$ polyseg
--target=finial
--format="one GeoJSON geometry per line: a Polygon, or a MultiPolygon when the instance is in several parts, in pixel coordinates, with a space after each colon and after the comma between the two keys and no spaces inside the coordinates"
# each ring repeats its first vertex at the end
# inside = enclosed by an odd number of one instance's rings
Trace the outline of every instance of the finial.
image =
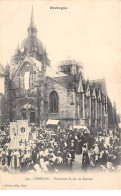
{"type": "Polygon", "coordinates": [[[115,109],[116,107],[116,103],[114,99],[113,106],[115,109]]]}

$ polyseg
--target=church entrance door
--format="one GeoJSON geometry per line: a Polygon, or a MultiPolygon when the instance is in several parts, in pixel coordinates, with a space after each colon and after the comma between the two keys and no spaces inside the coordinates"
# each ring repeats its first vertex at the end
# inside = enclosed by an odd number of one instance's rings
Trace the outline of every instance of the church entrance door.
{"type": "Polygon", "coordinates": [[[22,119],[25,120],[26,118],[26,111],[22,112],[22,119]]]}
{"type": "Polygon", "coordinates": [[[35,112],[30,112],[30,123],[35,123],[35,112]]]}

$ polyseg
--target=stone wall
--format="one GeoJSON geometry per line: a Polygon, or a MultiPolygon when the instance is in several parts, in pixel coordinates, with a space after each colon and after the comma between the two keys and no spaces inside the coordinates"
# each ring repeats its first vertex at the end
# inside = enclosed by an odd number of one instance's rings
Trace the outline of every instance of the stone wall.
{"type": "Polygon", "coordinates": [[[59,99],[58,101],[59,105],[59,109],[57,110],[59,110],[57,114],[53,114],[49,112],[49,116],[47,116],[51,119],[55,119],[68,120],[70,119],[74,120],[75,118],[75,93],[72,91],[67,91],[67,89],[56,81],[50,78],[47,78],[47,95],[48,109],[49,111],[49,96],[52,91],[56,91],[58,95],[59,99]]]}

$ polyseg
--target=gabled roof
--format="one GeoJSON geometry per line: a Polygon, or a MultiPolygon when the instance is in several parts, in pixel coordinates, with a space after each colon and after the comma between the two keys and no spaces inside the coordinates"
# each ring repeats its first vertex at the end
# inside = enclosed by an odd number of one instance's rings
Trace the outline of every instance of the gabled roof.
{"type": "Polygon", "coordinates": [[[82,79],[82,83],[84,91],[85,93],[86,91],[86,83],[85,79],[82,79]]]}
{"type": "Polygon", "coordinates": [[[96,91],[94,90],[96,90],[94,86],[93,87],[92,91],[92,95],[95,99],[96,97],[96,91]]]}
{"type": "Polygon", "coordinates": [[[99,87],[98,89],[98,99],[102,100],[101,99],[101,92],[99,87]]]}
{"type": "MultiPolygon", "coordinates": [[[[20,70],[24,63],[28,62],[29,63],[33,65],[35,69],[36,71],[37,69],[40,73],[42,69],[42,63],[36,59],[32,57],[31,57],[28,55],[26,55],[20,65],[19,65],[12,78],[13,79],[17,72],[20,70]]],[[[60,77],[59,78],[64,76],[68,76],[67,75],[61,72],[58,72],[54,69],[52,67],[46,66],[46,76],[54,79],[59,80],[56,78],[60,77]]]]}
{"type": "Polygon", "coordinates": [[[38,72],[41,68],[41,62],[40,62],[33,58],[28,55],[26,55],[16,70],[14,74],[13,74],[11,79],[13,79],[16,74],[21,68],[25,62],[28,62],[35,65],[38,70],[38,72]]]}
{"type": "Polygon", "coordinates": [[[68,75],[70,76],[65,75],[63,76],[59,77],[61,76],[55,77],[53,78],[56,79],[58,82],[63,84],[63,85],[66,89],[70,89],[74,88],[74,75],[68,75]]]}
{"type": "Polygon", "coordinates": [[[65,75],[61,75],[59,76],[58,74],[58,77],[54,77],[54,79],[55,79],[62,84],[63,84],[63,86],[67,89],[76,89],[77,92],[83,92],[84,91],[83,87],[82,78],[81,74],[69,75],[63,74],[65,75]]]}
{"type": "MultiPolygon", "coordinates": [[[[58,72],[53,68],[49,66],[46,66],[46,76],[51,77],[53,78],[58,77],[66,76],[67,75],[61,72],[58,72]]],[[[30,59],[31,61],[32,59],[32,63],[33,62],[36,67],[37,65],[38,70],[41,72],[42,67],[42,63],[34,58],[33,57],[29,57],[30,59]]]]}
{"type": "Polygon", "coordinates": [[[86,96],[90,96],[90,92],[89,81],[87,79],[86,86],[86,91],[85,94],[86,92],[86,96]]]}
{"type": "Polygon", "coordinates": [[[78,92],[84,92],[82,81],[82,80],[81,76],[80,79],[78,83],[77,93],[78,92]]]}
{"type": "Polygon", "coordinates": [[[91,85],[94,84],[96,88],[100,88],[103,94],[106,95],[107,95],[107,91],[105,81],[104,79],[99,79],[97,80],[91,80],[89,81],[91,85]]]}

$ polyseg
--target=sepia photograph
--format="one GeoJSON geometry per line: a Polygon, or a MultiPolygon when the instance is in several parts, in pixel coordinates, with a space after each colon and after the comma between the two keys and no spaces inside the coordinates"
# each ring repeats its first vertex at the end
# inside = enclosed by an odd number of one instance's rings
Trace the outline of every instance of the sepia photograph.
{"type": "Polygon", "coordinates": [[[120,50],[121,42],[120,38],[121,22],[121,6],[119,0],[86,0],[68,0],[57,1],[51,0],[9,0],[1,0],[0,3],[0,188],[5,190],[10,189],[121,189],[121,81],[121,58],[120,50]]]}

